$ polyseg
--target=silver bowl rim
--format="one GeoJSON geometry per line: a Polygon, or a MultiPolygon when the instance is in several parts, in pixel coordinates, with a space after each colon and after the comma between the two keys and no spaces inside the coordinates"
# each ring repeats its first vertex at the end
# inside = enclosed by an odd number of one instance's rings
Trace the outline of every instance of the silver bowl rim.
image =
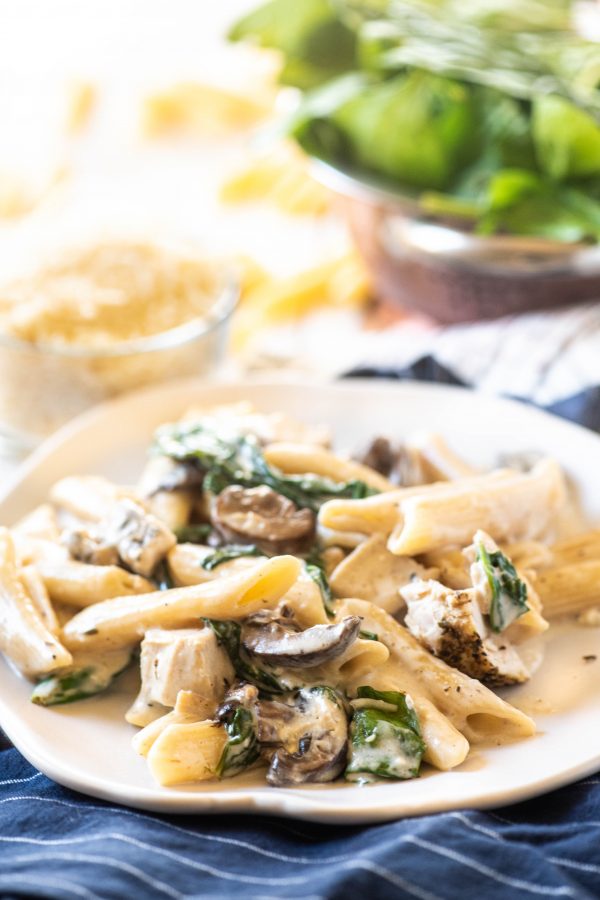
{"type": "Polygon", "coordinates": [[[424,225],[435,227],[460,235],[474,247],[504,250],[513,254],[539,254],[543,256],[571,259],[576,258],[579,263],[600,263],[600,243],[595,245],[582,242],[569,243],[542,237],[503,234],[493,235],[477,235],[465,224],[460,226],[458,217],[440,217],[426,211],[419,204],[419,192],[395,190],[384,180],[361,170],[340,167],[315,156],[309,156],[310,170],[315,180],[338,195],[374,206],[382,206],[405,217],[420,221],[424,225]]]}

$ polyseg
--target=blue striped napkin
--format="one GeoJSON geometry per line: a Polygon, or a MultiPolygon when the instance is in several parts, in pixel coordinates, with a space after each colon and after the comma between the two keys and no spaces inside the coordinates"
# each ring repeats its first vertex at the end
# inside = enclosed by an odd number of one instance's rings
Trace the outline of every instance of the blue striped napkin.
{"type": "MultiPolygon", "coordinates": [[[[0,898],[125,898],[219,898],[243,896],[245,900],[348,898],[418,898],[422,900],[499,900],[505,898],[563,897],[590,900],[600,897],[600,777],[591,777],[540,798],[488,812],[466,810],[371,826],[333,826],[265,817],[235,815],[173,817],[143,813],[91,799],[56,785],[29,765],[0,735],[0,898]]],[[[600,430],[600,389],[591,389],[561,403],[555,412],[600,430]]],[[[355,372],[454,383],[460,380],[428,358],[401,372],[355,372]]]]}

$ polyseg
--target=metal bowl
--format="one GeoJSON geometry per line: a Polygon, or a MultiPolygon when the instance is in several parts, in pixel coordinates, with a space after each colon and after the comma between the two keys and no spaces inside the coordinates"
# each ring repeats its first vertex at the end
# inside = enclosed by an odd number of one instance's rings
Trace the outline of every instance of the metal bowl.
{"type": "Polygon", "coordinates": [[[566,243],[540,238],[503,235],[477,236],[459,220],[434,218],[419,207],[417,195],[397,193],[377,180],[337,168],[318,159],[312,159],[313,176],[336,193],[357,245],[370,270],[376,292],[382,297],[431,316],[443,323],[493,318],[525,311],[552,308],[600,298],[600,246],[566,243]]]}

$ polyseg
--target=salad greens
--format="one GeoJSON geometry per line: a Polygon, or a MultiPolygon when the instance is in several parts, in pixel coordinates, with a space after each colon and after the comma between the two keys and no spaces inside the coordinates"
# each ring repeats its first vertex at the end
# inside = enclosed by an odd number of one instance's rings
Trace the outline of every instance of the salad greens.
{"type": "Polygon", "coordinates": [[[418,200],[429,214],[462,219],[483,234],[502,232],[545,237],[563,241],[600,241],[600,44],[581,38],[574,30],[569,0],[357,0],[271,0],[236,24],[230,36],[234,40],[248,39],[281,51],[284,59],[282,82],[300,87],[305,94],[290,124],[291,133],[306,151],[347,171],[355,171],[418,200]]]}
{"type": "Polygon", "coordinates": [[[527,599],[527,585],[519,578],[513,563],[500,551],[488,552],[482,543],[476,543],[476,559],[482,566],[492,592],[492,598],[489,615],[491,629],[496,632],[501,632],[505,629],[514,621],[529,610],[527,599]]]}
{"type": "Polygon", "coordinates": [[[283,475],[267,463],[258,442],[254,436],[229,436],[220,435],[199,423],[180,423],[161,428],[156,432],[154,448],[159,453],[180,461],[195,459],[205,471],[204,489],[217,494],[230,485],[238,485],[248,488],[265,485],[294,502],[299,508],[308,508],[316,512],[325,501],[334,497],[360,499],[377,492],[358,479],[340,483],[311,474],[301,475],[283,475]]]}
{"type": "Polygon", "coordinates": [[[425,745],[422,739],[417,715],[403,693],[392,691],[378,691],[368,686],[358,687],[357,698],[375,701],[372,706],[365,705],[355,709],[350,727],[350,754],[345,776],[347,780],[363,782],[373,781],[377,778],[402,779],[418,776],[425,745]]]}

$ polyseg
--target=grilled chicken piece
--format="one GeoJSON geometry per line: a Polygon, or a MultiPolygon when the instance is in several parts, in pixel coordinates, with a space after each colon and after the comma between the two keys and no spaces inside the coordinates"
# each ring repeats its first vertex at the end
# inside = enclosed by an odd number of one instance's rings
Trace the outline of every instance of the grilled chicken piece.
{"type": "Polygon", "coordinates": [[[68,549],[72,557],[81,561],[98,565],[112,565],[122,563],[135,573],[148,577],[176,543],[176,538],[172,531],[159,519],[147,510],[139,503],[127,498],[116,500],[105,518],[96,524],[85,529],[67,530],[61,535],[61,541],[68,549]]]}
{"type": "Polygon", "coordinates": [[[191,691],[203,699],[204,706],[198,718],[209,718],[223,698],[226,689],[234,680],[234,672],[227,653],[220,647],[212,628],[203,628],[169,630],[158,628],[149,630],[142,642],[140,664],[142,685],[138,697],[128,712],[126,718],[132,724],[144,726],[175,706],[180,691],[191,691]]]}
{"type": "Polygon", "coordinates": [[[501,633],[497,636],[489,634],[478,602],[477,591],[473,589],[455,591],[436,581],[416,579],[400,590],[408,606],[405,624],[414,636],[428,649],[448,664],[468,675],[494,687],[521,683],[529,679],[529,673],[516,650],[501,633]]]}

